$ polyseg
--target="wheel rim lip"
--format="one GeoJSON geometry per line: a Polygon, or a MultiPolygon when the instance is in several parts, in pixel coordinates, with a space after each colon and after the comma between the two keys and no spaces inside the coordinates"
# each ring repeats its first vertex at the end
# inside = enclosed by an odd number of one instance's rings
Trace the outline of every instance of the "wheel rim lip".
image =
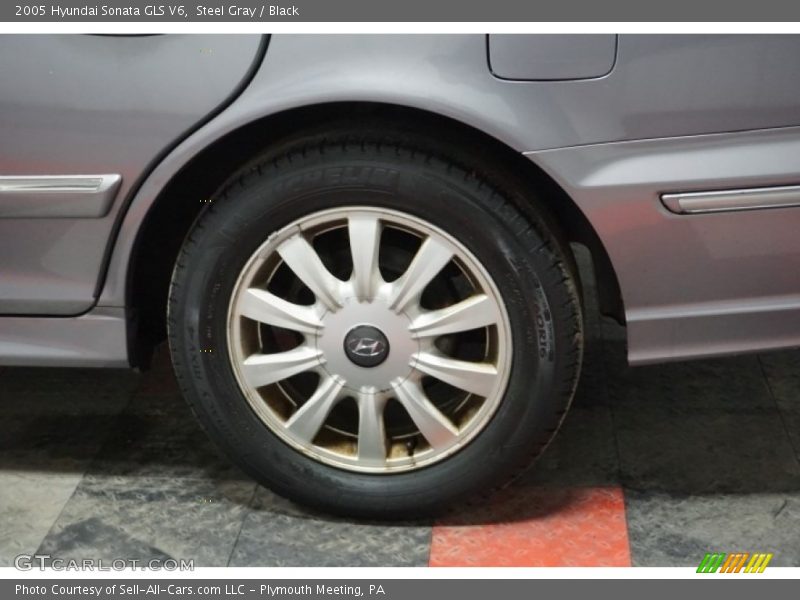
{"type": "MultiPolygon", "coordinates": [[[[249,257],[239,272],[230,297],[226,318],[228,357],[235,379],[249,406],[267,429],[289,446],[303,455],[329,466],[352,472],[370,474],[393,474],[413,471],[439,463],[463,449],[488,427],[503,399],[509,381],[513,358],[511,325],[503,298],[493,279],[480,261],[457,239],[439,227],[416,215],[393,209],[364,205],[351,205],[317,211],[294,220],[268,236],[249,257]],[[347,222],[348,217],[362,213],[377,217],[384,222],[422,237],[435,236],[453,249],[460,267],[470,278],[477,278],[481,290],[494,298],[499,314],[496,326],[497,345],[495,365],[498,371],[492,393],[485,398],[465,429],[460,431],[454,443],[442,450],[435,450],[432,446],[418,456],[399,459],[387,456],[383,465],[364,464],[355,456],[350,457],[298,439],[292,434],[256,388],[247,383],[241,368],[245,357],[242,353],[242,315],[236,313],[235,308],[241,294],[249,288],[253,278],[265,260],[276,253],[278,246],[295,234],[316,228],[327,223],[347,222]]],[[[328,374],[321,363],[314,370],[321,375],[328,374]]],[[[317,335],[311,343],[316,346],[317,335]]],[[[275,383],[280,386],[285,379],[275,383]]]]}

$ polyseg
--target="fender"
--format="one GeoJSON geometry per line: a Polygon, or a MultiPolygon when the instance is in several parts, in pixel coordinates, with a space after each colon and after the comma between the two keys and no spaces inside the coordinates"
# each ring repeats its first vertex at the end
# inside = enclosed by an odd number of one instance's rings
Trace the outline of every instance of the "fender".
{"type": "MultiPolygon", "coordinates": [[[[165,156],[142,183],[125,213],[115,241],[97,305],[107,307],[124,307],[127,273],[137,232],[161,191],[175,175],[201,151],[227,134],[263,118],[300,107],[339,102],[376,102],[416,108],[455,119],[494,137],[519,152],[540,147],[557,147],[576,142],[582,134],[569,124],[569,106],[555,98],[564,93],[576,98],[587,95],[588,90],[599,85],[602,80],[549,82],[545,84],[510,82],[494,77],[489,68],[485,35],[410,36],[406,35],[352,36],[318,35],[271,36],[267,55],[249,85],[225,110],[197,130],[165,156]]],[[[613,132],[597,130],[591,135],[605,138],[613,132]]]]}

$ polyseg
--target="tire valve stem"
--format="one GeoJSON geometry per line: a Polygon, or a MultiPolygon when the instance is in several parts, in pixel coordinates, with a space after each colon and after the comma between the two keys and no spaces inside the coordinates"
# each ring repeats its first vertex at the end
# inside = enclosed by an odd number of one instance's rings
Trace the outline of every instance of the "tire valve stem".
{"type": "Polygon", "coordinates": [[[406,449],[409,457],[413,456],[413,454],[417,446],[418,442],[417,437],[415,437],[407,440],[405,444],[406,449]]]}

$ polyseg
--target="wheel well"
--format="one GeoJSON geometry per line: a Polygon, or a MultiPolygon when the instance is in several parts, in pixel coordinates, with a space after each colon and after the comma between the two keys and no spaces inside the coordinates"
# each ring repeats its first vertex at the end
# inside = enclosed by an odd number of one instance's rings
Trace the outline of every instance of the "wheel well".
{"type": "MultiPolygon", "coordinates": [[[[534,190],[565,240],[586,246],[592,257],[601,312],[623,322],[624,315],[619,284],[609,257],[590,223],[563,189],[534,163],[498,140],[461,122],[426,111],[392,105],[369,103],[334,103],[294,109],[260,119],[228,134],[200,152],[171,179],[158,196],[141,227],[133,250],[125,301],[132,315],[130,335],[131,361],[134,366],[147,366],[153,347],[166,336],[166,305],[171,272],[184,238],[210,198],[238,171],[267,149],[283,140],[332,123],[351,123],[353,128],[361,128],[366,123],[385,125],[392,135],[423,134],[435,144],[448,148],[447,153],[453,159],[485,171],[495,181],[512,180],[517,190],[534,190]]],[[[530,214],[541,209],[522,196],[515,201],[522,213],[530,214]]]]}

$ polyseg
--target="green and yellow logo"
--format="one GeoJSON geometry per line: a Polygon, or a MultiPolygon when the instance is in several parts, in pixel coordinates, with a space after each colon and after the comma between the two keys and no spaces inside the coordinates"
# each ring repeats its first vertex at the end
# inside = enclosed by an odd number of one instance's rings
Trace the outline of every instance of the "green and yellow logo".
{"type": "Polygon", "coordinates": [[[730,554],[722,553],[706,553],[699,565],[696,572],[699,573],[763,573],[769,563],[773,557],[773,553],[734,553],[730,554]]]}

